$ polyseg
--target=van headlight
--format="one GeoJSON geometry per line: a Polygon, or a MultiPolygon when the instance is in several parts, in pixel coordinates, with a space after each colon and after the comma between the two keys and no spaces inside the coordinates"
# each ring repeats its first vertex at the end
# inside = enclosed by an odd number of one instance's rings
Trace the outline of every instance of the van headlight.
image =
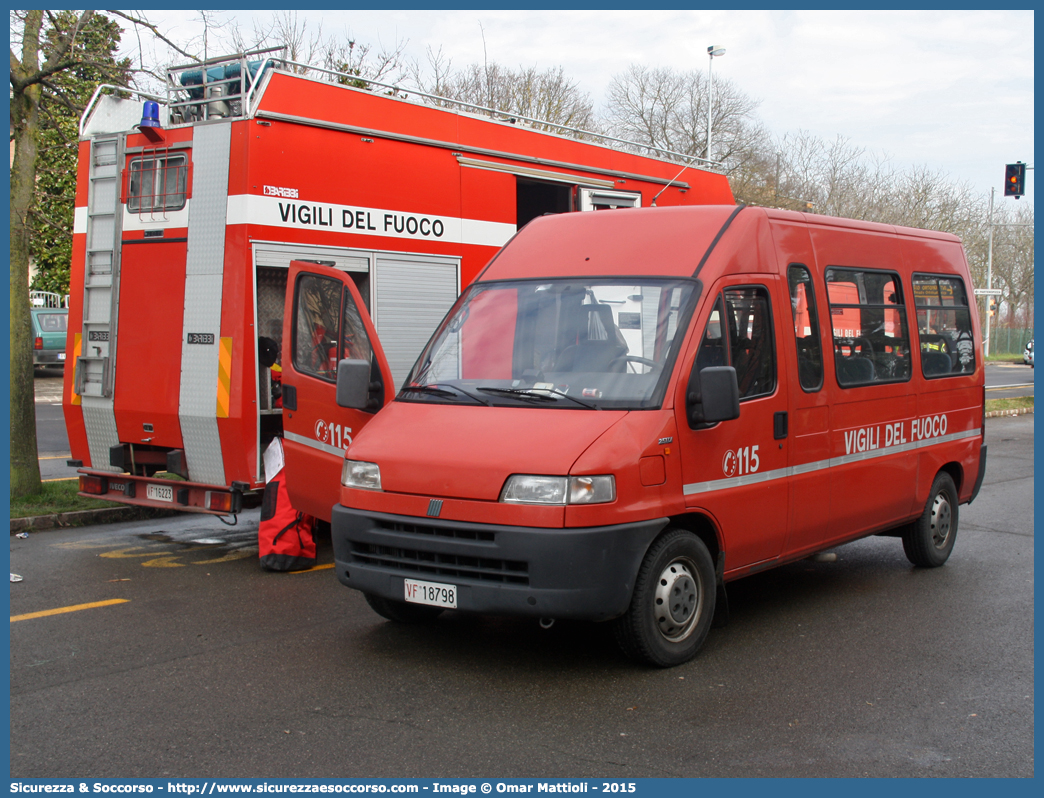
{"type": "Polygon", "coordinates": [[[615,478],[611,475],[568,477],[563,477],[532,475],[513,475],[506,481],[500,497],[500,502],[515,503],[563,505],[568,504],[590,504],[611,502],[615,500],[615,478]]]}
{"type": "Polygon", "coordinates": [[[341,482],[342,486],[372,490],[381,490],[381,480],[379,466],[375,463],[350,460],[346,459],[343,464],[341,482]]]}

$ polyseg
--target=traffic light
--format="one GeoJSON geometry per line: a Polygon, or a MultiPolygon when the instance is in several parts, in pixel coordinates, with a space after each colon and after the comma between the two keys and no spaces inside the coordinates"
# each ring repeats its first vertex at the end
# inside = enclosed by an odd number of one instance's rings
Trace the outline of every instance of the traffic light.
{"type": "Polygon", "coordinates": [[[988,298],[988,315],[991,317],[996,315],[997,309],[997,299],[992,297],[988,298]]]}
{"type": "Polygon", "coordinates": [[[1024,193],[1026,164],[1020,162],[1006,165],[1004,196],[1013,196],[1017,199],[1024,193]]]}

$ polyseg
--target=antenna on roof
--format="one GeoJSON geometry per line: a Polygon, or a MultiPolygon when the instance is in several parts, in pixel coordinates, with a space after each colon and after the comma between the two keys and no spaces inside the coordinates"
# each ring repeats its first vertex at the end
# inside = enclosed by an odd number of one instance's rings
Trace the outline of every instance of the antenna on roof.
{"type": "Polygon", "coordinates": [[[650,207],[656,207],[656,199],[669,187],[677,180],[685,169],[690,167],[694,161],[698,159],[698,156],[693,156],[687,164],[683,165],[681,169],[652,199],[650,203],[650,207]]]}

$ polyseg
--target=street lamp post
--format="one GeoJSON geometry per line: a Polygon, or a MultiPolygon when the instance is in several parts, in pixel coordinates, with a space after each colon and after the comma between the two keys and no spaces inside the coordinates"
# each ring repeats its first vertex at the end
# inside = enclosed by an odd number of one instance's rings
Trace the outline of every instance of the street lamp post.
{"type": "MultiPolygon", "coordinates": [[[[993,213],[995,188],[991,187],[988,224],[988,252],[987,275],[987,289],[992,291],[992,256],[993,234],[993,213]]],[[[990,343],[991,317],[989,309],[993,297],[988,295],[986,301],[987,312],[986,317],[984,349],[984,356],[988,358],[990,351],[990,343]]]]}
{"type": "Polygon", "coordinates": [[[713,81],[712,70],[713,58],[717,56],[719,57],[725,54],[725,49],[717,46],[709,46],[707,50],[709,58],[708,77],[708,107],[707,130],[706,161],[711,162],[712,125],[713,111],[713,81]]]}

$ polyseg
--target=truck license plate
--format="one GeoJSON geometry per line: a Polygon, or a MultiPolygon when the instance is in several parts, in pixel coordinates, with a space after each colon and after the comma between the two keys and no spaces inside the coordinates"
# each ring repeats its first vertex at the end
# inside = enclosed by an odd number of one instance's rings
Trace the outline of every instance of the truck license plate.
{"type": "Polygon", "coordinates": [[[457,589],[455,585],[423,582],[409,579],[405,579],[405,600],[409,602],[447,608],[457,608],[457,589]]]}
{"type": "Polygon", "coordinates": [[[146,487],[146,495],[148,499],[152,500],[168,502],[173,502],[173,489],[172,487],[149,484],[146,487]]]}
{"type": "Polygon", "coordinates": [[[66,358],[66,354],[65,352],[61,352],[57,354],[58,360],[65,360],[66,358]]]}

